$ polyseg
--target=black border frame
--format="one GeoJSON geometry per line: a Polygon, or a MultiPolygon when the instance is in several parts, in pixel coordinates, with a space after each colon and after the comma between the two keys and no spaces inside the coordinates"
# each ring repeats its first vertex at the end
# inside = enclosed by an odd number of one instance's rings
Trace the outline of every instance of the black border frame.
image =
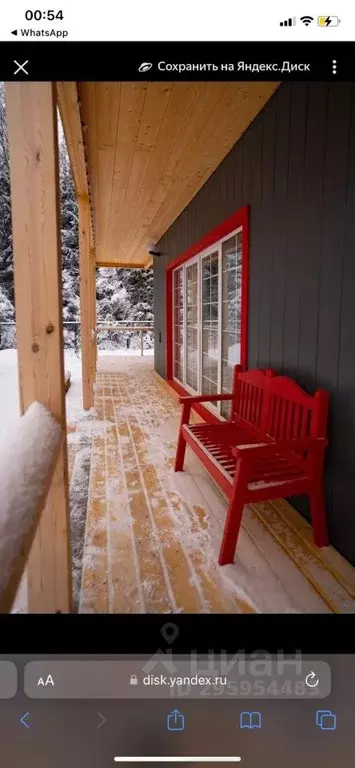
{"type": "Polygon", "coordinates": [[[175,653],[222,651],[235,654],[239,649],[249,653],[263,650],[272,653],[282,652],[291,654],[296,652],[342,654],[355,653],[355,615],[257,615],[243,616],[222,614],[218,615],[104,615],[29,615],[14,614],[0,617],[0,654],[91,654],[151,653],[170,650],[175,653]],[[172,640],[165,639],[172,624],[175,628],[176,639],[172,640]]]}

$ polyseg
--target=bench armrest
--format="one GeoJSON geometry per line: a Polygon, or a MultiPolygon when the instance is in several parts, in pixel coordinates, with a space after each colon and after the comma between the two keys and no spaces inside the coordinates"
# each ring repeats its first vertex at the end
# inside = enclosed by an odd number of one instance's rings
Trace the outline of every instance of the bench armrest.
{"type": "Polygon", "coordinates": [[[216,395],[207,395],[185,396],[179,397],[179,403],[182,404],[187,403],[194,404],[194,403],[213,402],[224,401],[233,399],[234,395],[232,394],[220,394],[216,395]]]}
{"type": "Polygon", "coordinates": [[[291,440],[281,440],[268,443],[247,444],[233,447],[232,450],[233,455],[239,458],[243,456],[247,456],[251,458],[266,458],[275,455],[279,453],[299,451],[310,452],[316,450],[324,450],[328,443],[327,438],[318,438],[306,437],[304,438],[298,438],[291,440]]]}

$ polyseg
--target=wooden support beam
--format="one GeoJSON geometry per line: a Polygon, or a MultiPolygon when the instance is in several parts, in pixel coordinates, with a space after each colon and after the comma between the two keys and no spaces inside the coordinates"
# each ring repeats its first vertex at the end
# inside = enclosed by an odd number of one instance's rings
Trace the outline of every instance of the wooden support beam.
{"type": "Polygon", "coordinates": [[[96,268],[116,268],[139,269],[145,269],[145,264],[141,262],[140,263],[122,262],[123,261],[113,262],[115,261],[106,262],[101,261],[96,263],[96,268]]]}
{"type": "Polygon", "coordinates": [[[95,381],[97,369],[97,317],[96,294],[96,275],[95,252],[93,248],[91,251],[92,273],[92,283],[91,287],[92,301],[92,324],[93,336],[92,343],[93,365],[93,371],[94,379],[95,381]]]}
{"type": "Polygon", "coordinates": [[[93,271],[92,252],[90,248],[90,207],[88,198],[78,197],[79,219],[79,252],[80,274],[80,300],[81,334],[82,378],[83,402],[83,407],[87,410],[93,406],[93,387],[94,379],[92,343],[92,295],[93,271]]]}
{"type": "Polygon", "coordinates": [[[89,197],[89,186],[86,168],[84,144],[77,87],[77,82],[56,82],[56,93],[62,124],[71,165],[76,192],[78,196],[89,197]]]}
{"type": "Polygon", "coordinates": [[[33,401],[38,401],[47,407],[63,428],[64,436],[46,503],[28,561],[28,612],[70,612],[72,596],[69,503],[66,435],[64,364],[62,316],[58,170],[57,119],[54,87],[52,83],[26,82],[13,82],[6,85],[6,97],[10,159],[16,317],[21,409],[23,413],[33,401]]]}

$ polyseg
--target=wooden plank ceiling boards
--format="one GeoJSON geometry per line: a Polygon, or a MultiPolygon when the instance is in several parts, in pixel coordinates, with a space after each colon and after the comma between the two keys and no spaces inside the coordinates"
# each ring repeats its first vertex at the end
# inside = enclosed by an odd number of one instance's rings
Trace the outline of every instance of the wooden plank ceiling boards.
{"type": "Polygon", "coordinates": [[[82,187],[82,175],[77,170],[85,155],[92,212],[97,266],[146,266],[150,265],[149,244],[155,244],[201,188],[277,88],[279,83],[150,83],[149,82],[77,83],[61,83],[58,90],[63,124],[72,163],[74,158],[74,173],[82,187]],[[77,109],[73,103],[73,84],[77,89],[79,104],[77,109]],[[84,152],[78,134],[81,119],[84,152]]]}

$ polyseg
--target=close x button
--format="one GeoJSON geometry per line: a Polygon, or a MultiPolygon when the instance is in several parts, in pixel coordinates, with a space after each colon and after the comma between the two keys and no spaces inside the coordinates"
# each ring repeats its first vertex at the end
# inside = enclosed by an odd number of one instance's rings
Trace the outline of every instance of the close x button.
{"type": "Polygon", "coordinates": [[[26,65],[28,65],[29,61],[29,60],[24,61],[21,65],[18,61],[14,60],[14,64],[16,65],[16,70],[14,71],[14,75],[16,75],[20,73],[22,73],[26,75],[29,75],[29,72],[25,69],[26,65]]]}

